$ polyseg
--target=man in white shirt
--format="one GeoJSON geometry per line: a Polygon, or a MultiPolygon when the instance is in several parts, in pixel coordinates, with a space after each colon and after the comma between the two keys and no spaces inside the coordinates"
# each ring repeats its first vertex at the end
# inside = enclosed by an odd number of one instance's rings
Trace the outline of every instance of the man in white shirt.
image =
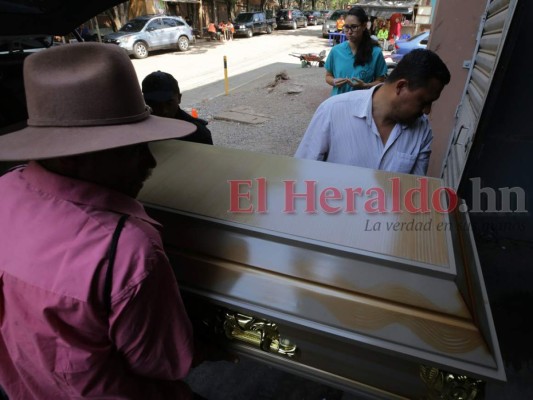
{"type": "Polygon", "coordinates": [[[314,115],[295,154],[297,158],[311,159],[395,172],[426,175],[431,151],[432,134],[427,115],[431,110],[432,103],[438,99],[444,86],[451,80],[449,71],[438,55],[429,50],[419,49],[406,54],[383,84],[367,90],[359,90],[331,97],[321,104],[314,115]]]}

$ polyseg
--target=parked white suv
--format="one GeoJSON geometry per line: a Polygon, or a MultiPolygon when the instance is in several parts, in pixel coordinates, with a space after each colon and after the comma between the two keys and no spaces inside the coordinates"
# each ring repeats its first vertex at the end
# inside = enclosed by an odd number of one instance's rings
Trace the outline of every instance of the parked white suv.
{"type": "Polygon", "coordinates": [[[185,51],[189,49],[189,43],[194,40],[192,29],[185,21],[182,17],[174,16],[149,15],[138,17],[129,21],[116,32],[104,36],[103,43],[112,43],[118,45],[136,58],[146,58],[150,51],[164,49],[177,49],[181,51],[185,51]]]}

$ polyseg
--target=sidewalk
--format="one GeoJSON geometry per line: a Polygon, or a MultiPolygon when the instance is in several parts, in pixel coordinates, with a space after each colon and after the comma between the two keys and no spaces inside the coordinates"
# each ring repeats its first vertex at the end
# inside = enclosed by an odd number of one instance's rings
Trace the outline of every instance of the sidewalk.
{"type": "Polygon", "coordinates": [[[324,68],[314,67],[302,68],[296,58],[296,64],[280,63],[276,68],[261,77],[231,91],[228,96],[224,94],[189,106],[198,109],[199,117],[209,121],[208,127],[211,131],[215,145],[265,153],[292,156],[296,149],[318,105],[329,97],[331,87],[326,84],[324,68]],[[273,86],[277,74],[286,73],[288,80],[280,80],[273,86]]]}

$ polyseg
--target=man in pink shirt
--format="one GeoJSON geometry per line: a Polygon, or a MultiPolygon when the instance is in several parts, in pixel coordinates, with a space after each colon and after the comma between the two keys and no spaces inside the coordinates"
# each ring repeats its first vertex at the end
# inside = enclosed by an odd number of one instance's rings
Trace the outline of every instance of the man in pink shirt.
{"type": "Polygon", "coordinates": [[[184,136],[196,130],[194,125],[183,121],[152,116],[145,104],[131,61],[119,47],[95,43],[82,43],[48,49],[30,56],[25,60],[24,77],[29,119],[27,128],[0,137],[0,161],[32,160],[27,164],[0,177],[0,369],[0,384],[11,399],[68,399],[79,398],[136,399],[188,399],[191,395],[187,386],[179,381],[187,374],[193,362],[193,341],[191,324],[184,308],[175,278],[163,249],[158,223],[150,218],[135,198],[156,163],[146,142],[184,136]]]}

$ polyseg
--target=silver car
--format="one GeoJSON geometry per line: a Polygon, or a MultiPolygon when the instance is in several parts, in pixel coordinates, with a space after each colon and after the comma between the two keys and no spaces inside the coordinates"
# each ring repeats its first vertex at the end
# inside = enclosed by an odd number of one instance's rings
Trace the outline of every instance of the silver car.
{"type": "Polygon", "coordinates": [[[182,17],[174,16],[150,16],[141,16],[129,21],[116,32],[104,36],[103,43],[112,43],[118,45],[136,58],[146,58],[150,51],[162,49],[177,49],[180,51],[185,51],[189,49],[190,42],[194,40],[192,29],[185,21],[182,17]]]}
{"type": "Polygon", "coordinates": [[[336,22],[340,17],[342,15],[346,16],[348,10],[344,10],[340,9],[336,10],[327,16],[322,26],[322,36],[323,38],[327,38],[329,37],[329,33],[333,32],[337,32],[337,27],[336,22]]]}

